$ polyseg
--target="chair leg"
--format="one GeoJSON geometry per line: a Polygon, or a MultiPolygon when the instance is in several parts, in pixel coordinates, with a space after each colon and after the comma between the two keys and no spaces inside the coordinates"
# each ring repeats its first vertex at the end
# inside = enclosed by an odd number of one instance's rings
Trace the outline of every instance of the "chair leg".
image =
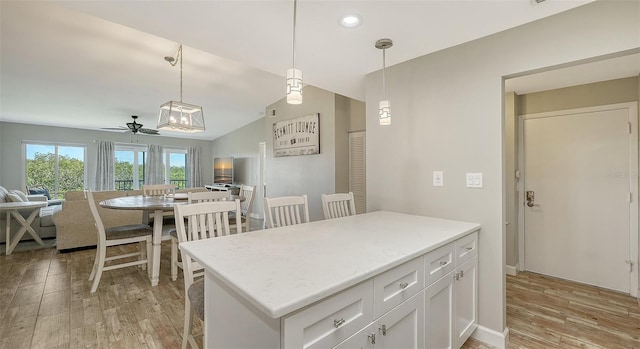
{"type": "Polygon", "coordinates": [[[188,296],[185,291],[185,307],[184,326],[182,346],[182,349],[186,349],[189,342],[189,337],[191,334],[193,322],[193,315],[191,309],[191,305],[188,296]]]}
{"type": "Polygon", "coordinates": [[[94,263],[92,269],[89,279],[89,281],[92,281],[94,278],[96,274],[98,267],[99,259],[100,249],[98,246],[96,249],[96,255],[94,259],[94,263]]]}
{"type": "Polygon", "coordinates": [[[152,254],[153,256],[152,247],[152,238],[148,237],[146,241],[146,252],[147,266],[148,276],[151,277],[152,267],[152,254]]]}
{"type": "Polygon", "coordinates": [[[178,242],[173,239],[171,241],[171,277],[172,281],[176,281],[177,280],[178,258],[178,242]]]}
{"type": "Polygon", "coordinates": [[[97,257],[96,259],[98,262],[97,266],[97,270],[94,276],[93,283],[91,289],[91,293],[95,293],[99,284],[102,275],[106,257],[106,246],[101,246],[103,247],[98,247],[97,257]]]}
{"type": "MultiPolygon", "coordinates": [[[[140,257],[139,258],[140,261],[147,260],[148,256],[147,255],[147,250],[146,241],[140,241],[139,244],[139,249],[141,253],[140,257]]],[[[143,270],[147,269],[146,268],[146,265],[144,264],[139,265],[139,267],[143,270]]]]}

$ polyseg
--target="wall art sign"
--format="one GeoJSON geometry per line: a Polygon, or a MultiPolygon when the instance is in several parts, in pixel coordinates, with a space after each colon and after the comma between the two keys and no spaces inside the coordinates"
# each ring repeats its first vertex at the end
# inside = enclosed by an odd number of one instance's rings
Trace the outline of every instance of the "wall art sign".
{"type": "Polygon", "coordinates": [[[274,157],[319,154],[320,152],[319,135],[320,131],[319,122],[319,113],[316,113],[289,120],[277,122],[273,124],[273,145],[274,157]]]}

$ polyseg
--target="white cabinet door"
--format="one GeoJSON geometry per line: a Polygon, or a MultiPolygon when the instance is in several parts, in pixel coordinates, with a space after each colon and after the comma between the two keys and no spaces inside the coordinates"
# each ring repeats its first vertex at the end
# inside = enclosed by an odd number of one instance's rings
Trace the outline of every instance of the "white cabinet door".
{"type": "Polygon", "coordinates": [[[454,338],[454,315],[453,311],[454,307],[454,284],[453,271],[426,288],[425,293],[425,348],[449,349],[453,349],[455,345],[454,338]]]}
{"type": "Polygon", "coordinates": [[[478,296],[477,289],[478,285],[477,256],[459,266],[456,270],[458,277],[455,283],[455,323],[457,348],[461,347],[477,327],[478,313],[477,315],[478,303],[477,305],[478,296]]]}
{"type": "Polygon", "coordinates": [[[382,317],[377,321],[378,325],[378,331],[376,335],[375,349],[420,349],[425,348],[424,343],[424,294],[422,290],[421,292],[404,302],[382,317]]]}

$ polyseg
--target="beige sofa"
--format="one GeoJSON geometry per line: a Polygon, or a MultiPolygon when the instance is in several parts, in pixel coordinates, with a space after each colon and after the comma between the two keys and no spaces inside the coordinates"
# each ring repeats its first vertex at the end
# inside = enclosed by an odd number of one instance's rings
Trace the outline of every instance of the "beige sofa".
{"type": "MultiPolygon", "coordinates": [[[[94,246],[97,244],[97,233],[88,203],[82,191],[70,191],[65,194],[65,200],[62,205],[62,211],[54,216],[54,220],[57,230],[57,250],[67,250],[81,247],[94,246]]],[[[141,223],[143,219],[143,211],[139,210],[126,210],[108,209],[100,207],[98,203],[105,200],[118,197],[129,196],[142,195],[142,190],[120,191],[101,191],[93,192],[93,196],[101,218],[106,228],[124,225],[141,223]]],[[[176,192],[203,191],[208,190],[203,187],[201,188],[191,188],[179,190],[176,192]]]]}

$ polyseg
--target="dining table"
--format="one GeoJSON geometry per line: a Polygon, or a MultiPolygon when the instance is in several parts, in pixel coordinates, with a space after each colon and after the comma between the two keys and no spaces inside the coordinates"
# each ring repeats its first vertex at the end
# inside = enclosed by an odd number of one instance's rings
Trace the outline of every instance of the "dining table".
{"type": "MultiPolygon", "coordinates": [[[[151,214],[153,218],[153,231],[151,260],[151,267],[148,271],[152,286],[156,286],[159,281],[161,246],[163,238],[163,224],[164,213],[168,211],[173,211],[176,205],[186,204],[188,198],[187,193],[177,193],[168,195],[152,196],[146,196],[142,195],[119,197],[105,200],[100,202],[99,205],[104,208],[126,210],[140,210],[144,211],[143,220],[143,224],[147,223],[151,214]]],[[[231,195],[231,200],[238,200],[243,201],[244,197],[236,195],[231,195]]]]}

